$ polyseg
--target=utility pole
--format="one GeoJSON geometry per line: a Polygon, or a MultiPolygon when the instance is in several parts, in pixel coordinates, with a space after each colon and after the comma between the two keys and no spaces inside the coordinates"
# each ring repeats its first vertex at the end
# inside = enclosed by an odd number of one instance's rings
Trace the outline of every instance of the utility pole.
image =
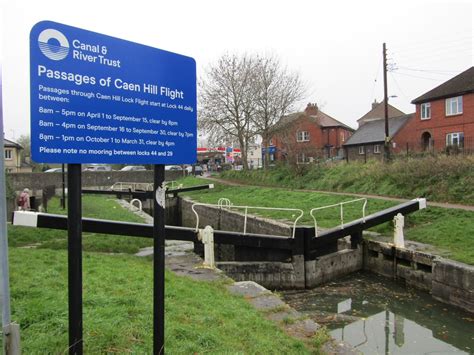
{"type": "Polygon", "coordinates": [[[389,133],[388,110],[388,99],[387,76],[387,58],[386,43],[383,43],[383,67],[384,89],[384,109],[385,129],[384,152],[384,159],[386,162],[390,161],[390,138],[389,133]]]}

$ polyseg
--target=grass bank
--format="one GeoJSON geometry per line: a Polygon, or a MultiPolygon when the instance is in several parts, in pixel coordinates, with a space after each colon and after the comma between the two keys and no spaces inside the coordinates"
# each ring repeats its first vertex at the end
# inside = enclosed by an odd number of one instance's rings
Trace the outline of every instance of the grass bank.
{"type": "Polygon", "coordinates": [[[221,178],[253,184],[260,184],[266,186],[276,186],[297,189],[310,189],[345,192],[364,193],[406,198],[425,197],[431,201],[458,203],[474,205],[474,156],[428,156],[421,158],[400,158],[389,164],[384,164],[378,161],[371,161],[364,163],[352,162],[348,164],[344,162],[301,166],[298,170],[284,164],[268,170],[236,171],[228,171],[221,174],[221,178]]]}
{"type": "MultiPolygon", "coordinates": [[[[407,215],[405,222],[405,238],[411,240],[432,245],[436,248],[439,255],[466,263],[474,265],[474,239],[472,235],[474,228],[474,212],[434,207],[428,207],[427,209],[407,215]]],[[[197,201],[207,203],[217,203],[218,199],[223,197],[229,198],[234,205],[244,205],[268,207],[298,208],[305,212],[300,224],[314,225],[314,222],[308,212],[313,208],[355,199],[352,197],[286,189],[255,186],[232,186],[221,184],[216,184],[215,189],[188,193],[186,195],[197,201]]],[[[324,210],[317,214],[319,227],[327,228],[336,226],[340,223],[339,214],[339,209],[337,208],[324,210]]],[[[395,205],[397,202],[369,198],[367,206],[367,214],[375,212],[395,205]]],[[[261,210],[254,214],[284,221],[294,221],[294,212],[273,212],[261,210]]],[[[361,217],[362,202],[348,205],[344,208],[345,220],[349,221],[361,217]]],[[[370,230],[392,237],[393,229],[392,223],[385,223],[370,230]]],[[[187,180],[188,185],[193,181],[187,180]]]]}
{"type": "MultiPolygon", "coordinates": [[[[309,353],[302,342],[291,339],[273,324],[267,321],[242,298],[230,296],[222,282],[197,282],[185,277],[179,277],[167,272],[165,298],[165,344],[168,354],[227,353],[274,354],[285,353],[300,354],[309,353]]],[[[150,353],[152,348],[152,261],[126,255],[103,255],[95,253],[85,253],[83,261],[84,279],[84,348],[86,353],[150,353]]],[[[63,353],[67,351],[68,338],[67,303],[67,256],[65,251],[42,250],[10,248],[12,316],[21,326],[22,353],[63,353]]]]}
{"type": "MultiPolygon", "coordinates": [[[[128,255],[143,246],[151,245],[151,239],[90,234],[84,233],[83,248],[90,251],[83,254],[84,349],[86,353],[152,353],[152,260],[128,255]],[[124,253],[119,255],[110,255],[110,251],[124,253]]],[[[226,290],[224,282],[198,282],[166,272],[165,279],[165,345],[168,354],[234,353],[265,354],[306,354],[317,348],[316,338],[310,351],[302,342],[289,337],[275,325],[268,321],[242,298],[230,295],[226,290]]],[[[65,232],[55,230],[13,227],[9,226],[9,252],[12,318],[21,325],[21,344],[23,353],[66,353],[68,344],[67,279],[67,257],[65,232]]],[[[114,200],[99,196],[83,196],[83,215],[91,217],[140,222],[138,217],[122,209],[114,200]]],[[[59,201],[53,200],[50,204],[50,212],[66,213],[59,208],[59,201]]]]}

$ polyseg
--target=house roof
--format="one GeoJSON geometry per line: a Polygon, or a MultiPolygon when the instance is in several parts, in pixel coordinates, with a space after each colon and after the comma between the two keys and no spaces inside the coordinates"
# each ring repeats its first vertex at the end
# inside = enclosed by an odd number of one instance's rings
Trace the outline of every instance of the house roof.
{"type": "MultiPolygon", "coordinates": [[[[347,141],[344,146],[356,145],[372,143],[379,142],[384,142],[385,138],[385,119],[380,119],[372,121],[366,123],[359,128],[354,133],[347,141]]],[[[414,115],[413,113],[395,117],[393,117],[388,120],[389,124],[389,135],[393,137],[414,115]]]]}
{"type": "MultiPolygon", "coordinates": [[[[358,122],[367,120],[371,120],[384,118],[384,99],[382,102],[378,103],[374,102],[372,105],[372,109],[356,121],[358,122]]],[[[405,115],[405,113],[400,110],[389,104],[388,105],[388,117],[390,118],[405,115]]]]}
{"type": "Polygon", "coordinates": [[[11,147],[19,149],[23,149],[23,147],[17,143],[16,143],[5,138],[3,138],[4,143],[4,147],[11,147]]]}
{"type": "Polygon", "coordinates": [[[296,121],[301,118],[307,118],[323,128],[334,127],[342,127],[349,130],[353,132],[355,130],[350,127],[328,115],[320,110],[319,109],[316,115],[309,115],[305,112],[299,112],[293,113],[283,117],[273,126],[272,131],[276,131],[282,129],[288,125],[296,121]]]}
{"type": "Polygon", "coordinates": [[[422,95],[412,101],[413,104],[418,104],[438,99],[461,95],[474,92],[474,66],[447,81],[422,95]]]}

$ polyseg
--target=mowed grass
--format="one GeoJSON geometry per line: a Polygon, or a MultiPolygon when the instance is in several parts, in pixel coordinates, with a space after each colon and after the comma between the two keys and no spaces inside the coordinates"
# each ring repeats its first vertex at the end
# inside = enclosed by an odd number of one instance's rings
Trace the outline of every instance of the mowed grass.
{"type": "MultiPolygon", "coordinates": [[[[9,225],[9,246],[36,246],[37,248],[52,249],[67,249],[67,231],[48,229],[34,229],[26,227],[16,226],[9,225]]],[[[153,245],[153,240],[149,238],[142,238],[99,234],[91,233],[83,233],[83,250],[90,251],[113,253],[127,253],[132,254],[137,252],[142,248],[148,247],[153,245]]],[[[143,223],[142,219],[120,206],[115,198],[97,195],[83,195],[83,217],[98,218],[103,219],[143,223]]],[[[48,212],[55,214],[67,214],[67,211],[60,208],[60,202],[58,198],[54,198],[48,202],[48,212]]]]}
{"type": "MultiPolygon", "coordinates": [[[[173,354],[236,353],[263,354],[309,354],[303,343],[290,338],[273,324],[267,321],[242,298],[231,296],[222,282],[197,282],[185,277],[179,277],[167,272],[165,294],[165,345],[167,353],[173,354]]],[[[83,258],[84,342],[85,353],[130,353],[143,354],[152,352],[152,264],[151,260],[125,255],[103,255],[95,253],[85,253],[83,258]]],[[[10,248],[10,261],[12,318],[20,324],[22,349],[24,354],[55,353],[65,353],[68,347],[67,276],[67,256],[65,251],[10,248]]]]}
{"type": "MultiPolygon", "coordinates": [[[[437,249],[440,255],[449,258],[469,264],[474,265],[474,212],[455,209],[448,209],[436,207],[428,207],[427,209],[415,212],[405,216],[405,238],[411,240],[432,245],[437,249]]],[[[334,204],[355,199],[354,197],[286,189],[256,186],[232,186],[216,183],[214,189],[187,193],[185,195],[199,202],[216,204],[219,198],[228,198],[234,205],[293,208],[302,209],[305,213],[299,224],[306,225],[315,225],[309,213],[312,208],[334,204]]],[[[340,222],[340,211],[338,207],[322,210],[316,213],[317,220],[320,227],[329,228],[337,226],[340,222]]],[[[295,212],[276,212],[261,210],[249,210],[249,213],[288,222],[293,222],[296,216],[295,212]]],[[[362,202],[344,205],[344,222],[362,217],[362,202]]],[[[397,202],[374,199],[368,199],[366,214],[370,214],[398,204],[397,202]]],[[[393,236],[393,225],[391,221],[370,229],[386,236],[393,236]]],[[[201,179],[187,178],[184,182],[190,184],[195,180],[203,181],[201,179]]]]}

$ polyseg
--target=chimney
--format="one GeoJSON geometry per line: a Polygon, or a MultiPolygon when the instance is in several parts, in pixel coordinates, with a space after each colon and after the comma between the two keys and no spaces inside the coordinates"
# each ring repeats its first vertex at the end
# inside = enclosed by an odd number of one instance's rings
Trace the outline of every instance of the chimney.
{"type": "Polygon", "coordinates": [[[316,103],[308,103],[306,108],[305,110],[305,114],[310,116],[311,115],[317,115],[318,113],[318,107],[316,103]]]}
{"type": "Polygon", "coordinates": [[[372,104],[372,110],[376,108],[380,103],[379,104],[375,98],[374,101],[372,104]]]}

